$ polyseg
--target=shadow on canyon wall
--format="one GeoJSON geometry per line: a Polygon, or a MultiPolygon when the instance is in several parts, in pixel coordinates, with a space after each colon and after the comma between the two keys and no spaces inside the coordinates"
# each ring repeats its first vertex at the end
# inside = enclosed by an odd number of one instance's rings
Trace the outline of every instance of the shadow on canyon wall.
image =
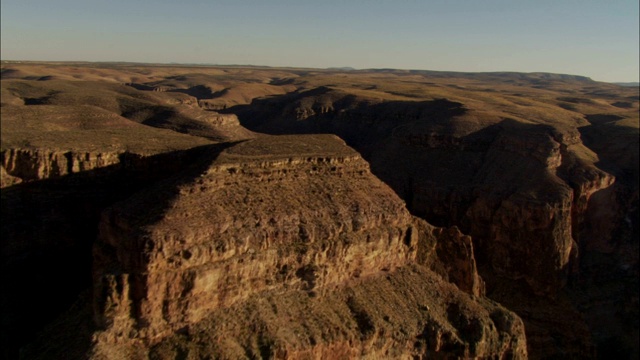
{"type": "MultiPolygon", "coordinates": [[[[80,313],[90,311],[81,307],[91,298],[90,289],[92,282],[92,247],[97,234],[100,215],[104,209],[154,184],[177,174],[196,176],[209,166],[219,153],[234,143],[224,143],[146,157],[127,153],[120,155],[120,163],[106,167],[55,178],[41,180],[13,185],[2,190],[2,226],[1,230],[2,288],[2,334],[1,345],[4,358],[15,358],[20,348],[33,339],[36,334],[67,310],[78,323],[78,334],[59,334],[65,341],[81,341],[85,343],[79,347],[88,348],[89,342],[87,327],[92,327],[80,313]]],[[[158,209],[157,204],[170,204],[173,193],[163,193],[154,198],[158,202],[149,208],[158,209]]],[[[140,215],[151,221],[162,214],[147,213],[140,215]]]]}
{"type": "Polygon", "coordinates": [[[343,96],[330,88],[321,87],[313,90],[253,101],[251,105],[239,105],[224,111],[238,115],[242,125],[253,131],[275,134],[334,133],[362,154],[371,165],[372,172],[388,184],[405,200],[410,211],[437,226],[459,226],[463,232],[473,236],[479,268],[487,283],[487,294],[517,312],[526,321],[530,356],[537,357],[593,353],[592,346],[597,348],[599,356],[614,354],[631,358],[638,357],[637,335],[638,265],[637,255],[638,243],[638,205],[637,134],[609,133],[602,128],[621,118],[612,116],[587,116],[592,125],[578,129],[584,144],[599,155],[600,160],[591,171],[596,182],[606,179],[605,171],[618,178],[613,186],[596,192],[588,204],[578,204],[581,195],[579,183],[588,184],[566,149],[567,143],[553,126],[529,124],[507,119],[474,131],[460,131],[450,120],[467,112],[462,104],[444,99],[417,102],[405,101],[367,102],[350,95],[343,96]],[[515,198],[529,198],[514,204],[528,206],[533,214],[544,212],[545,202],[557,209],[554,216],[566,216],[570,219],[555,229],[506,228],[502,233],[506,241],[531,243],[545,238],[550,245],[559,231],[573,243],[571,259],[556,275],[542,276],[542,285],[552,287],[551,298],[535,296],[539,280],[523,282],[515,279],[544,273],[552,266],[543,244],[533,256],[530,248],[513,249],[509,244],[495,245],[495,223],[500,216],[515,217],[500,207],[515,198]],[[575,209],[563,215],[563,199],[573,197],[573,208],[579,205],[584,213],[576,218],[575,209]],[[496,263],[504,263],[507,252],[517,263],[498,270],[515,270],[515,278],[504,271],[496,271],[496,263]],[[557,171],[549,168],[556,150],[560,156],[557,171]],[[595,214],[603,208],[614,208],[608,215],[595,214]],[[611,146],[620,135],[628,137],[617,146],[611,146]],[[592,242],[605,242],[606,250],[593,246],[592,242]],[[603,288],[610,288],[610,293],[597,292],[603,288]],[[483,217],[483,208],[490,214],[483,217]]]}

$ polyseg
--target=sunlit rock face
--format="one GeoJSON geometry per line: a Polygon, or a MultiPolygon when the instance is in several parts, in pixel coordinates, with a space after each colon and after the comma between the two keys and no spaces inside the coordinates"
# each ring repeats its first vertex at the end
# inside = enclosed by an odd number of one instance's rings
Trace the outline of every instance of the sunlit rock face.
{"type": "MultiPolygon", "coordinates": [[[[389,187],[370,174],[368,163],[335,136],[268,136],[239,144],[210,159],[210,165],[194,178],[179,177],[141,193],[103,213],[98,241],[94,249],[94,320],[104,330],[99,336],[103,344],[132,341],[158,345],[177,332],[206,321],[227,309],[249,306],[258,294],[312,297],[323,306],[340,301],[331,297],[344,292],[345,286],[367,286],[402,271],[423,273],[430,278],[447,279],[460,287],[448,284],[447,290],[455,299],[424,304],[447,314],[447,306],[478,308],[470,313],[478,332],[471,340],[465,338],[452,319],[434,320],[423,314],[418,323],[441,335],[427,339],[422,350],[390,338],[384,343],[343,347],[353,334],[331,334],[321,346],[304,349],[289,339],[269,351],[282,351],[296,358],[308,353],[329,354],[342,351],[352,354],[375,354],[389,348],[407,348],[406,352],[447,353],[449,345],[461,353],[474,356],[507,353],[525,357],[526,345],[518,317],[489,302],[479,303],[469,296],[482,297],[485,286],[476,271],[471,240],[454,228],[448,230],[437,228],[411,216],[402,202],[389,187]],[[493,324],[492,311],[501,311],[515,327],[493,324]],[[417,262],[435,270],[439,276],[422,266],[417,270],[407,270],[417,262]]],[[[384,330],[384,326],[363,318],[377,306],[376,300],[364,298],[347,300],[347,306],[366,334],[384,330]]],[[[426,300],[398,294],[407,310],[426,300]]],[[[417,283],[409,286],[419,292],[429,291],[429,285],[417,283]]],[[[312,316],[322,318],[325,314],[312,312],[312,316]]],[[[425,330],[416,328],[414,336],[425,330]]]]}

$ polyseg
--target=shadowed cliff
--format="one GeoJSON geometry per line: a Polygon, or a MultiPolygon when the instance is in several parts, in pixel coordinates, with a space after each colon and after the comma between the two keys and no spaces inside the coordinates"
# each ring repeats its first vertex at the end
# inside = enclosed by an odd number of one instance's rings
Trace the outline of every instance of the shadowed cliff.
{"type": "Polygon", "coordinates": [[[79,295],[91,287],[92,247],[96,237],[100,213],[109,206],[124,199],[156,182],[179,173],[187,172],[204,152],[215,153],[229,145],[211,145],[194,149],[145,157],[126,153],[119,155],[117,164],[51,179],[38,180],[17,184],[2,189],[2,245],[1,250],[2,268],[2,323],[13,331],[3,331],[2,346],[5,357],[13,358],[19,348],[27,343],[37,332],[77,301],[79,295]]]}

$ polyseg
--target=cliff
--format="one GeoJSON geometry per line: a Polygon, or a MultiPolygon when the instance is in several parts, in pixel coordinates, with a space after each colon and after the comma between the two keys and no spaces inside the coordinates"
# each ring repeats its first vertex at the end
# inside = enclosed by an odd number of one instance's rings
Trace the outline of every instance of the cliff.
{"type": "Polygon", "coordinates": [[[185,149],[213,143],[205,139],[183,135],[170,131],[137,124],[116,114],[94,106],[36,105],[38,106],[2,106],[1,165],[7,174],[23,181],[32,181],[59,177],[106,167],[120,163],[128,159],[145,157],[185,149]]]}
{"type": "Polygon", "coordinates": [[[79,294],[91,285],[91,247],[96,235],[99,213],[111,203],[125,198],[144,187],[183,168],[202,146],[213,146],[212,141],[138,124],[103,109],[91,106],[32,105],[28,106],[2,106],[0,165],[2,188],[2,218],[0,256],[2,271],[0,282],[0,308],[4,326],[13,330],[2,331],[1,341],[2,357],[15,358],[19,347],[23,346],[45,325],[74,303],[79,294]]]}
{"type": "Polygon", "coordinates": [[[150,348],[137,342],[98,343],[94,351],[95,358],[147,358],[172,359],[181,354],[192,357],[301,359],[316,358],[432,358],[438,359],[482,357],[526,358],[526,346],[522,337],[523,327],[521,320],[502,307],[486,299],[472,299],[435,274],[417,266],[406,266],[389,273],[373,275],[356,283],[349,283],[323,296],[311,297],[304,291],[299,290],[262,292],[230,307],[214,310],[203,320],[167,337],[150,348]]]}
{"type": "MultiPolygon", "coordinates": [[[[596,205],[592,198],[615,183],[616,176],[602,168],[597,154],[582,143],[581,131],[589,123],[569,112],[518,101],[507,108],[500,102],[491,108],[453,96],[456,101],[441,99],[422,101],[381,101],[326,87],[309,91],[296,93],[284,98],[256,101],[251,108],[238,110],[241,120],[250,128],[270,133],[288,133],[325,132],[335,133],[360,152],[371,164],[373,173],[388,184],[405,200],[410,211],[433,224],[444,227],[456,226],[470,236],[480,271],[488,282],[487,289],[489,296],[516,309],[529,326],[530,352],[542,357],[561,350],[568,356],[593,356],[589,334],[576,339],[572,333],[576,328],[586,329],[586,324],[569,302],[557,299],[567,297],[566,284],[580,276],[580,258],[586,244],[599,237],[585,230],[597,225],[609,232],[619,225],[607,225],[606,220],[587,220],[596,205]],[[545,316],[538,306],[523,307],[512,297],[496,289],[501,282],[512,284],[511,280],[525,283],[521,291],[556,309],[545,316]],[[559,328],[555,320],[567,313],[574,328],[562,328],[561,341],[555,340],[549,334],[559,328]]],[[[620,211],[615,216],[619,221],[626,216],[620,211]]],[[[484,96],[481,101],[494,101],[484,96]]],[[[474,93],[466,92],[472,99],[474,93]]]]}
{"type": "Polygon", "coordinates": [[[87,171],[120,163],[122,154],[117,152],[107,153],[94,153],[88,152],[82,153],[71,151],[62,151],[38,149],[18,149],[13,148],[2,151],[2,166],[5,172],[11,176],[19,178],[23,181],[30,181],[58,177],[83,171],[87,171]]]}
{"type": "Polygon", "coordinates": [[[526,281],[537,294],[554,296],[566,283],[572,257],[577,255],[577,239],[591,194],[612,185],[616,178],[593,164],[598,160],[594,153],[582,145],[578,129],[547,116],[530,121],[525,113],[517,113],[518,117],[509,117],[498,108],[491,112],[444,99],[425,101],[383,101],[353,95],[326,87],[290,95],[285,98],[260,101],[240,115],[246,117],[245,124],[260,131],[275,133],[305,132],[328,132],[336,134],[345,140],[371,162],[373,172],[402,196],[413,213],[437,225],[458,226],[474,239],[479,256],[499,275],[526,281]]]}
{"type": "MultiPolygon", "coordinates": [[[[262,343],[255,352],[266,351],[278,358],[304,358],[308,356],[407,356],[418,354],[438,356],[491,356],[526,357],[526,347],[522,325],[516,315],[482,297],[482,283],[477,274],[470,241],[455,229],[441,230],[413,218],[392,190],[372,176],[365,161],[335,136],[266,137],[242,143],[224,151],[196,178],[178,178],[145,191],[103,213],[98,240],[94,248],[94,317],[102,331],[96,335],[98,356],[113,357],[113,344],[123,344],[122,352],[139,343],[162,348],[177,340],[175,334],[187,329],[186,341],[211,336],[226,344],[213,352],[214,357],[244,348],[249,354],[257,338],[262,343]],[[304,315],[306,320],[281,332],[272,333],[285,319],[304,315]],[[463,292],[423,266],[431,266],[468,293],[463,292]],[[238,315],[232,325],[227,323],[229,311],[238,315]],[[270,311],[255,310],[270,302],[270,311]],[[248,334],[242,324],[257,329],[248,334]],[[157,204],[158,194],[163,194],[163,204],[157,204]],[[349,315],[345,321],[334,320],[349,315]]],[[[189,352],[203,352],[198,345],[189,352]]]]}

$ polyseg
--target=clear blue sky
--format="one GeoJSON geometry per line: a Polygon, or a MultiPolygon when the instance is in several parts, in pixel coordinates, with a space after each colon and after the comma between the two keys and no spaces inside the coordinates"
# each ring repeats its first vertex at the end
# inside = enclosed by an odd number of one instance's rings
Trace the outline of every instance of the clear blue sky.
{"type": "Polygon", "coordinates": [[[165,0],[153,1],[131,0],[1,0],[1,58],[5,60],[57,60],[167,62],[268,65],[272,66],[386,68],[464,71],[538,71],[584,75],[600,81],[639,81],[639,4],[638,0],[375,0],[297,0],[229,1],[165,0]]]}

